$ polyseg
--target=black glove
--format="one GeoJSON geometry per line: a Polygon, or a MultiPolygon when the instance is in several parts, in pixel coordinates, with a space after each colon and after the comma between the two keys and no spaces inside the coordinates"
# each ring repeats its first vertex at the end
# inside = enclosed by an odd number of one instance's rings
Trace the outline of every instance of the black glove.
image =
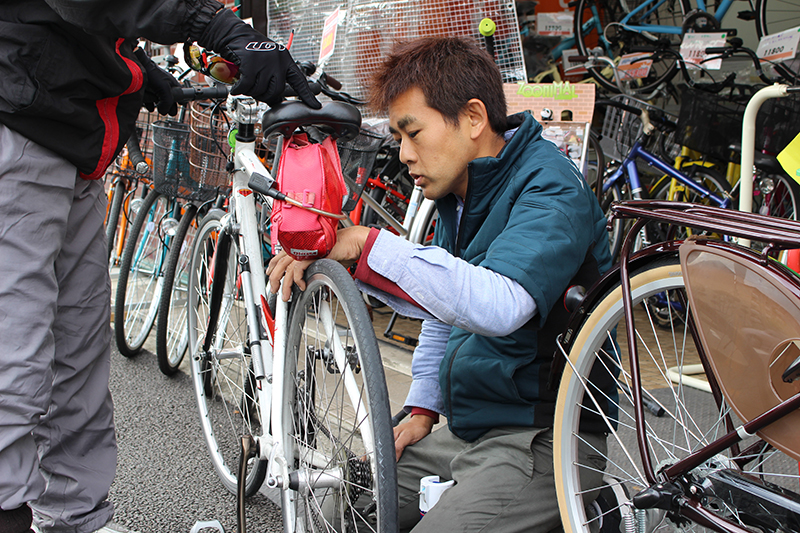
{"type": "Polygon", "coordinates": [[[282,99],[286,82],[292,86],[303,102],[315,109],[320,109],[321,105],[310,90],[306,79],[285,47],[270,40],[239,19],[231,10],[223,9],[218,12],[210,22],[198,42],[202,46],[212,50],[239,66],[240,80],[231,88],[231,94],[247,94],[272,106],[278,104],[282,99]]]}
{"type": "Polygon", "coordinates": [[[145,70],[147,81],[145,86],[144,101],[144,105],[149,111],[153,111],[157,107],[159,114],[166,115],[176,116],[177,112],[177,105],[170,89],[181,86],[174,77],[156,65],[147,55],[142,48],[137,48],[134,53],[141,63],[145,70]]]}

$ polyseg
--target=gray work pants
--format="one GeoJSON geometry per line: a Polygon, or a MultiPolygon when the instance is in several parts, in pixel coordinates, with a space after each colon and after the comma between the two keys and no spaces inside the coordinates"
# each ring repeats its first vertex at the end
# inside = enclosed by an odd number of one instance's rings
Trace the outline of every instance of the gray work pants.
{"type": "MultiPolygon", "coordinates": [[[[400,530],[421,533],[446,531],[508,533],[512,532],[545,533],[561,527],[554,481],[553,462],[553,433],[551,428],[526,428],[510,427],[493,429],[475,442],[467,442],[456,437],[444,426],[405,450],[398,464],[400,530]],[[438,503],[420,520],[419,501],[420,478],[437,474],[441,480],[455,480],[455,485],[443,493],[438,503]]],[[[580,460],[597,465],[597,479],[589,481],[599,487],[605,460],[587,447],[580,460]]],[[[602,452],[606,450],[605,435],[583,435],[592,447],[602,452]]]]}
{"type": "Polygon", "coordinates": [[[109,392],[110,290],[103,224],[106,204],[102,182],[81,180],[74,165],[0,124],[0,509],[11,510],[29,501],[34,511],[35,521],[43,532],[83,533],[97,530],[110,520],[114,508],[106,499],[116,469],[116,450],[111,397],[109,392]]]}

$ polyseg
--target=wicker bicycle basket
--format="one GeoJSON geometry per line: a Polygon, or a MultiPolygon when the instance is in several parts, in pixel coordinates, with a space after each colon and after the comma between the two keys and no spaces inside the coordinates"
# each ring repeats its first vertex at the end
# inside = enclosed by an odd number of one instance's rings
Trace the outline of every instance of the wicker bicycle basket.
{"type": "Polygon", "coordinates": [[[188,155],[188,139],[189,131],[188,124],[169,120],[160,120],[153,124],[153,163],[152,170],[154,191],[169,197],[185,197],[185,191],[193,189],[189,174],[188,155]]]}
{"type": "Polygon", "coordinates": [[[343,206],[343,211],[348,212],[353,210],[358,202],[373,169],[377,155],[384,141],[384,136],[362,128],[357,136],[349,141],[337,143],[345,182],[347,189],[347,196],[343,206]]]}
{"type": "Polygon", "coordinates": [[[190,110],[190,132],[189,141],[190,153],[189,162],[191,178],[198,189],[195,199],[204,200],[212,198],[221,191],[227,191],[230,187],[230,180],[226,167],[230,150],[227,140],[229,128],[224,116],[224,108],[204,102],[192,102],[190,110]]]}

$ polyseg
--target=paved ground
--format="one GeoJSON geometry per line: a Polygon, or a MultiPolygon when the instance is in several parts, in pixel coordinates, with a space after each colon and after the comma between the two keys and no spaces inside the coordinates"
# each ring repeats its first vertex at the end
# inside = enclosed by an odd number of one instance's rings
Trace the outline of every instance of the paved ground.
{"type": "MultiPolygon", "coordinates": [[[[121,356],[112,342],[110,387],[114,398],[119,454],[117,474],[109,495],[116,507],[114,522],[107,533],[189,533],[196,521],[218,520],[228,533],[236,531],[236,498],[224,490],[213,470],[200,429],[190,375],[184,371],[171,378],[165,376],[159,371],[152,343],[154,332],[145,347],[150,348],[131,360],[121,356]]],[[[380,341],[382,356],[385,365],[393,413],[401,408],[410,383],[411,349],[398,343],[380,341]]],[[[247,501],[247,531],[262,533],[279,532],[281,528],[280,510],[266,495],[260,493],[247,501]]],[[[397,326],[404,334],[415,335],[419,324],[403,319],[397,326]]],[[[380,340],[389,316],[376,313],[376,331],[380,340]]]]}

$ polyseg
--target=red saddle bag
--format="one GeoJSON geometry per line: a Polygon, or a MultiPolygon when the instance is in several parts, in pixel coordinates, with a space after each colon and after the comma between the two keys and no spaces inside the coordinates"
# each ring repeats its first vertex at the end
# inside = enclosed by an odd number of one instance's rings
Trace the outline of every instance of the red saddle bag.
{"type": "MultiPolygon", "coordinates": [[[[285,146],[280,157],[277,177],[278,189],[287,196],[299,202],[305,207],[310,207],[341,216],[346,186],[343,178],[339,156],[335,142],[329,136],[321,143],[312,143],[305,134],[295,134],[285,146]]],[[[321,258],[327,255],[335,245],[338,220],[283,201],[274,201],[271,219],[271,237],[274,253],[281,249],[295,259],[300,260],[321,258]]]]}

